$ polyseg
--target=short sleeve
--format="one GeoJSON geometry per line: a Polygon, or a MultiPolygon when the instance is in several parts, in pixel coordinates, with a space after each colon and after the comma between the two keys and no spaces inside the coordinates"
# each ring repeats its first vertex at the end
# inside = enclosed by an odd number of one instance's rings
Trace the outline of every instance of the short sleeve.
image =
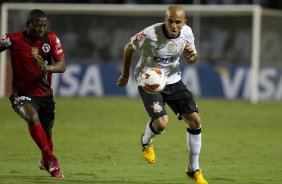
{"type": "Polygon", "coordinates": [[[64,58],[64,53],[61,43],[59,39],[55,33],[50,33],[49,36],[51,49],[51,54],[55,61],[57,61],[63,58],[64,58]]]}
{"type": "Polygon", "coordinates": [[[135,50],[141,48],[145,41],[147,35],[146,35],[144,30],[140,32],[133,36],[130,41],[132,45],[135,50]]]}

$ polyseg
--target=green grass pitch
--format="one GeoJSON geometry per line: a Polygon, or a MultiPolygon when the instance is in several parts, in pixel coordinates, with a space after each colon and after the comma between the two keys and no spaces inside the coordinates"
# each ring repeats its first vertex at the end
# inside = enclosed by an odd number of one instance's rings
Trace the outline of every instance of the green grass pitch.
{"type": "MultiPolygon", "coordinates": [[[[157,162],[153,165],[148,164],[142,159],[140,144],[140,136],[145,127],[148,117],[139,98],[106,97],[108,98],[56,98],[56,118],[55,127],[53,132],[55,153],[60,162],[62,171],[66,175],[64,179],[51,178],[47,172],[39,170],[37,165],[41,155],[28,133],[26,123],[15,114],[10,106],[8,99],[1,99],[0,104],[0,184],[34,183],[49,184],[57,183],[76,184],[82,183],[87,184],[185,184],[194,182],[186,177],[184,173],[187,163],[186,131],[184,122],[176,120],[174,114],[168,109],[170,123],[165,133],[155,138],[154,142],[157,162]]],[[[202,148],[200,160],[200,165],[209,184],[282,184],[282,102],[261,102],[255,105],[245,101],[234,101],[199,99],[197,101],[203,123],[202,132],[202,148]]]]}

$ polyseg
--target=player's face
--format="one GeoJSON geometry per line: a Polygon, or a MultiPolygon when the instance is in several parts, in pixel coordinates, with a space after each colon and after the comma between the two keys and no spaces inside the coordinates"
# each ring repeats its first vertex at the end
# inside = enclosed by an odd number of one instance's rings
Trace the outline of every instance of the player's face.
{"type": "Polygon", "coordinates": [[[28,24],[27,31],[29,36],[34,39],[38,39],[42,38],[44,34],[47,30],[47,18],[39,18],[37,19],[36,19],[28,24]]]}
{"type": "Polygon", "coordinates": [[[167,14],[165,17],[165,25],[167,33],[169,37],[174,38],[178,37],[182,28],[186,23],[186,19],[184,15],[180,14],[181,15],[175,14],[167,14]]]}

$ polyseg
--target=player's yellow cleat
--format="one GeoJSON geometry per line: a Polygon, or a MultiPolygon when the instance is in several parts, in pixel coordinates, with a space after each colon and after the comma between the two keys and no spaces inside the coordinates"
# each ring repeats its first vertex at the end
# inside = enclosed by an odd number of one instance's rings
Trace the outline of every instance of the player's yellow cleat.
{"type": "Polygon", "coordinates": [[[202,173],[201,170],[197,170],[194,172],[190,170],[192,169],[188,168],[186,171],[187,176],[194,179],[196,183],[197,184],[208,184],[208,183],[204,178],[202,173]]]}
{"type": "Polygon", "coordinates": [[[142,149],[143,156],[146,161],[151,164],[154,164],[156,160],[155,157],[154,149],[153,148],[153,144],[151,144],[147,146],[145,144],[143,147],[143,151],[142,149]]]}

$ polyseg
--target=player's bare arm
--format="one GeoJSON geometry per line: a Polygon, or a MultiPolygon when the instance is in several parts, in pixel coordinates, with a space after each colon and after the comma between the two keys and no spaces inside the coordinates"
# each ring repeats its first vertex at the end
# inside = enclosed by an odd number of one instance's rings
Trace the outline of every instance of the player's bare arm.
{"type": "Polygon", "coordinates": [[[43,59],[42,56],[38,55],[35,56],[37,63],[37,65],[43,70],[41,71],[46,71],[52,73],[61,73],[65,72],[66,68],[66,66],[65,59],[62,59],[56,62],[55,65],[47,65],[45,64],[43,59]]]}
{"type": "Polygon", "coordinates": [[[128,43],[125,47],[124,49],[123,58],[124,59],[123,63],[123,67],[121,76],[119,77],[117,81],[117,85],[123,87],[127,85],[130,74],[130,67],[132,59],[132,55],[134,51],[133,47],[131,43],[128,43]]]}
{"type": "Polygon", "coordinates": [[[66,66],[65,59],[62,59],[58,61],[53,65],[44,65],[44,67],[47,72],[56,73],[61,73],[65,72],[66,68],[66,66]]]}

